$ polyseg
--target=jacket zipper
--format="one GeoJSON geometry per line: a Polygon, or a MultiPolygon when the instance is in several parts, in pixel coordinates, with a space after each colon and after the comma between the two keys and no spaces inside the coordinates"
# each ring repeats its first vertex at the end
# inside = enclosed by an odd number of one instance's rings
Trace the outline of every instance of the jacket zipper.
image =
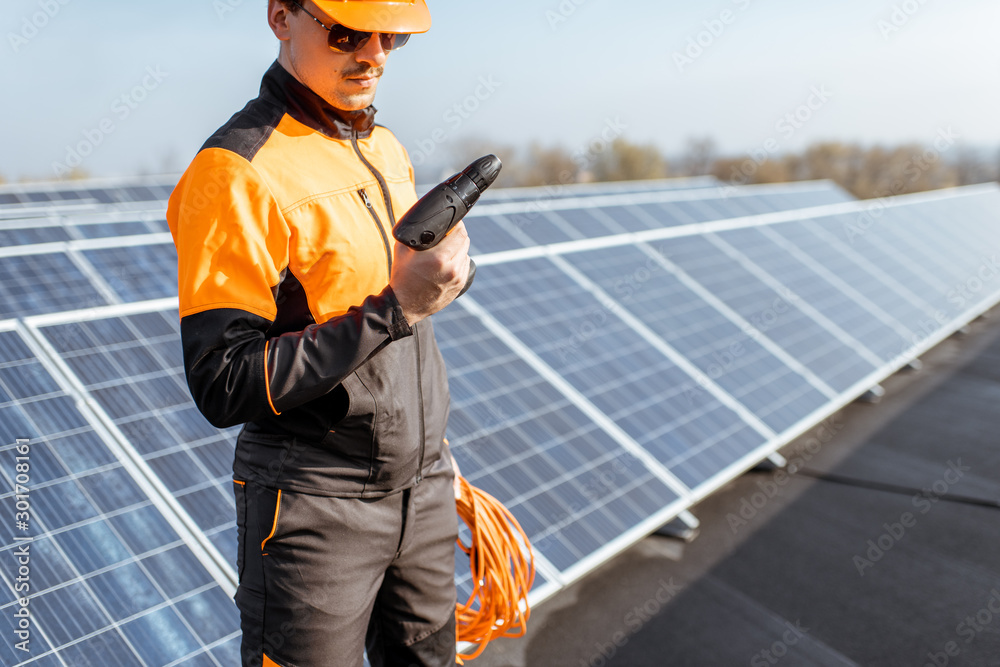
{"type": "MultiPolygon", "coordinates": [[[[413,333],[415,344],[417,372],[417,386],[419,410],[420,434],[421,439],[419,449],[418,468],[414,484],[419,484],[422,480],[422,472],[426,441],[426,428],[424,416],[424,404],[422,388],[422,369],[419,336],[417,325],[413,325],[413,333]]],[[[396,222],[387,184],[381,174],[363,155],[358,144],[356,130],[352,130],[351,139],[352,147],[360,160],[375,177],[379,186],[390,222],[390,226],[394,227],[396,222]]],[[[385,247],[390,278],[391,276],[391,250],[388,238],[364,188],[361,188],[358,192],[376,224],[382,237],[385,247]]]]}
{"type": "Polygon", "coordinates": [[[361,161],[377,180],[389,218],[390,227],[394,227],[396,223],[387,184],[381,174],[364,156],[361,152],[357,139],[357,131],[352,129],[351,142],[355,152],[361,161]]]}
{"type": "Polygon", "coordinates": [[[381,235],[385,249],[387,265],[387,279],[391,277],[392,259],[391,251],[387,235],[381,222],[369,198],[365,189],[362,188],[357,191],[361,198],[381,235]]]}

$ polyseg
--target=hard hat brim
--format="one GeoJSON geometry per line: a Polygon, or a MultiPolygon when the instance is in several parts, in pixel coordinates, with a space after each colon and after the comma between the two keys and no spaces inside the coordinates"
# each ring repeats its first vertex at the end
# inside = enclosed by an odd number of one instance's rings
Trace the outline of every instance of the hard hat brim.
{"type": "Polygon", "coordinates": [[[388,33],[424,33],[431,27],[431,16],[425,0],[393,0],[389,1],[367,0],[312,0],[316,6],[336,22],[355,30],[388,33]]]}

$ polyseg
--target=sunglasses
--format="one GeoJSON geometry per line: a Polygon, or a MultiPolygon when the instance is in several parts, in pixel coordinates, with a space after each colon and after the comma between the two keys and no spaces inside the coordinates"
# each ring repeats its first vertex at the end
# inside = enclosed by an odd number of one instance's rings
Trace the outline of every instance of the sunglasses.
{"type": "Polygon", "coordinates": [[[381,47],[386,52],[401,48],[408,40],[411,34],[403,33],[379,33],[359,31],[352,29],[340,24],[334,24],[328,27],[296,0],[291,1],[303,10],[328,32],[328,44],[331,49],[343,53],[353,53],[362,49],[373,35],[378,35],[381,42],[381,47]]]}

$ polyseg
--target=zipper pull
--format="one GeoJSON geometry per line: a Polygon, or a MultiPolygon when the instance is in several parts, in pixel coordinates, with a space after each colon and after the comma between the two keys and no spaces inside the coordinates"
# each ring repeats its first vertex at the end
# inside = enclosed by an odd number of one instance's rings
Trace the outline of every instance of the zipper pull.
{"type": "Polygon", "coordinates": [[[365,205],[368,209],[373,210],[372,204],[364,188],[357,190],[360,196],[365,205]]]}

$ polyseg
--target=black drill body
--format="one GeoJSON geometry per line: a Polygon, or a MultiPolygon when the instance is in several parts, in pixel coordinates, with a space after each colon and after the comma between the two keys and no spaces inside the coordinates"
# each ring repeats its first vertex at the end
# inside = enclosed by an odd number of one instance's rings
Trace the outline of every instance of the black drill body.
{"type": "MultiPolygon", "coordinates": [[[[416,250],[426,250],[436,246],[465,215],[478,200],[480,196],[496,179],[502,165],[496,155],[487,155],[476,160],[465,169],[436,186],[415,203],[398,221],[393,230],[393,236],[402,243],[416,250]]],[[[475,263],[470,259],[470,268],[467,282],[459,296],[467,291],[471,285],[475,274],[475,263]]]]}

